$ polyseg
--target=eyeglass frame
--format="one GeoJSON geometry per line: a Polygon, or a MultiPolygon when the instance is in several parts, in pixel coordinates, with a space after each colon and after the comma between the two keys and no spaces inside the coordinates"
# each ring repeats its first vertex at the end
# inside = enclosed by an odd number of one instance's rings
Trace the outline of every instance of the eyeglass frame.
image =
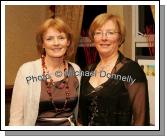
{"type": "Polygon", "coordinates": [[[103,34],[105,34],[105,37],[110,38],[115,34],[117,33],[120,34],[120,32],[112,31],[107,31],[105,32],[101,31],[97,31],[94,33],[94,37],[101,38],[103,37],[103,34]],[[99,34],[98,35],[98,33],[99,33],[99,34]]]}

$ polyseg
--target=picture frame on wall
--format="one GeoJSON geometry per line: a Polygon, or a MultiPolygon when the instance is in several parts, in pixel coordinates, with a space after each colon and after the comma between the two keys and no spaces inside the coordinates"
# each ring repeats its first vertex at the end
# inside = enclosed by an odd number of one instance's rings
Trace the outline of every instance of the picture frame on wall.
{"type": "Polygon", "coordinates": [[[138,63],[144,71],[146,75],[146,76],[153,77],[155,76],[155,62],[154,57],[140,56],[136,58],[136,59],[138,63]]]}
{"type": "Polygon", "coordinates": [[[148,88],[149,98],[150,114],[150,121],[151,125],[155,125],[155,59],[154,57],[142,56],[138,56],[137,58],[136,56],[136,60],[143,70],[146,75],[146,76],[148,83],[148,88]]]}

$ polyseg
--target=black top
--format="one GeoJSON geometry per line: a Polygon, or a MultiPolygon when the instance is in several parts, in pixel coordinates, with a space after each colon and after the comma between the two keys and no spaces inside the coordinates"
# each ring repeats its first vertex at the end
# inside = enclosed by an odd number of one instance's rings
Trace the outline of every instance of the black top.
{"type": "MultiPolygon", "coordinates": [[[[81,86],[80,100],[79,109],[79,119],[83,125],[107,126],[117,126],[140,125],[149,125],[150,118],[149,117],[149,106],[148,93],[147,80],[145,74],[140,66],[135,62],[130,59],[126,58],[119,52],[119,56],[115,65],[111,73],[112,74],[108,80],[99,86],[95,88],[89,83],[90,76],[86,76],[82,77],[81,86]]],[[[98,64],[94,64],[89,66],[87,70],[94,71],[97,65],[98,64]]]]}

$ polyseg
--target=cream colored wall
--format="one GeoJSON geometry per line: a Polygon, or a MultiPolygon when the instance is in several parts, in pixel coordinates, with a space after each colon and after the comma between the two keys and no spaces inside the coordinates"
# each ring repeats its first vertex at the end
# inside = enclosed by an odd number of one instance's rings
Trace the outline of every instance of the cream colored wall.
{"type": "Polygon", "coordinates": [[[132,45],[132,6],[125,5],[127,6],[124,6],[123,12],[124,22],[125,20],[126,33],[126,37],[123,49],[125,55],[130,58],[132,59],[132,54],[133,52],[132,47],[134,47],[134,45],[132,45]]]}
{"type": "Polygon", "coordinates": [[[34,60],[39,57],[39,56],[36,49],[35,37],[35,33],[39,25],[46,19],[47,15],[47,6],[30,6],[32,5],[23,6],[11,5],[13,6],[7,5],[9,6],[5,6],[5,85],[13,85],[18,69],[22,64],[28,61],[34,60]]]}
{"type": "Polygon", "coordinates": [[[107,11],[108,13],[112,13],[112,14],[120,16],[124,21],[125,23],[126,30],[126,34],[125,43],[121,46],[120,51],[127,57],[132,58],[132,10],[131,6],[121,5],[111,5],[113,6],[109,5],[111,6],[107,6],[107,11]]]}
{"type": "Polygon", "coordinates": [[[107,11],[108,13],[112,13],[112,14],[120,16],[122,19],[123,17],[123,7],[125,6],[119,5],[108,5],[107,7],[107,11]]]}

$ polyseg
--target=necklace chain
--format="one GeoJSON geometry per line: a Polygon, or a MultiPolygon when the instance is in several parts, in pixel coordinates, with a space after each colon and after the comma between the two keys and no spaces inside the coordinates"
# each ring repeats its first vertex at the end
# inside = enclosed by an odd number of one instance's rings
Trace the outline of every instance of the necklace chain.
{"type": "Polygon", "coordinates": [[[108,66],[110,70],[113,66],[114,67],[115,64],[111,63],[109,64],[103,65],[99,64],[97,70],[96,68],[97,73],[100,72],[105,71],[103,70],[108,70],[108,66]]]}
{"type": "MultiPolygon", "coordinates": [[[[56,85],[56,84],[51,77],[51,75],[49,79],[50,79],[49,81],[45,80],[45,83],[47,87],[47,92],[49,96],[51,102],[54,108],[57,113],[61,113],[63,110],[64,112],[68,101],[70,97],[70,95],[68,83],[68,75],[65,75],[65,79],[62,79],[64,80],[59,83],[61,84],[56,85]],[[65,87],[65,95],[66,95],[64,104],[63,108],[60,109],[59,107],[58,109],[54,103],[54,101],[52,97],[52,89],[51,91],[52,86],[56,86],[54,87],[61,89],[65,87]]],[[[45,57],[43,54],[41,58],[42,59],[42,63],[43,75],[46,76],[47,67],[45,63],[45,57]]],[[[64,67],[64,71],[65,73],[67,69],[66,66],[65,61],[63,61],[64,67]]]]}

